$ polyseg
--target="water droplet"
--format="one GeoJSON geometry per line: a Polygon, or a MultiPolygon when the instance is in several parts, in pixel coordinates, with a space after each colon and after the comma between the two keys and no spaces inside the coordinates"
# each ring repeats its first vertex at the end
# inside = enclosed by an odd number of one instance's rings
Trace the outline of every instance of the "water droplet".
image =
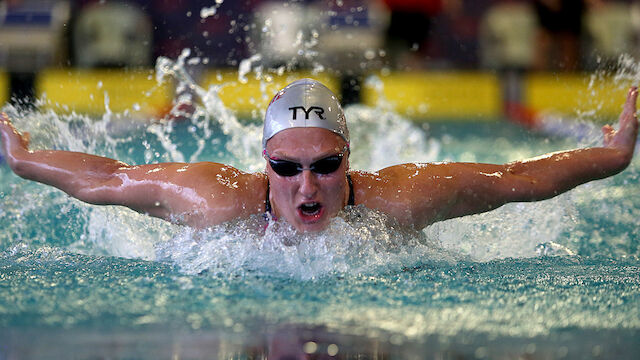
{"type": "Polygon", "coordinates": [[[201,9],[200,13],[200,17],[203,19],[215,15],[217,11],[217,7],[215,6],[214,6],[207,8],[205,7],[201,9]]]}
{"type": "Polygon", "coordinates": [[[338,354],[339,350],[338,346],[335,344],[330,344],[327,348],[327,354],[330,356],[335,356],[338,354]]]}
{"type": "Polygon", "coordinates": [[[374,50],[370,49],[367,49],[364,54],[364,56],[367,60],[371,60],[375,58],[376,55],[374,50]]]}
{"type": "Polygon", "coordinates": [[[303,346],[303,351],[307,354],[312,354],[316,352],[318,347],[316,343],[311,341],[310,342],[306,342],[303,346]]]}

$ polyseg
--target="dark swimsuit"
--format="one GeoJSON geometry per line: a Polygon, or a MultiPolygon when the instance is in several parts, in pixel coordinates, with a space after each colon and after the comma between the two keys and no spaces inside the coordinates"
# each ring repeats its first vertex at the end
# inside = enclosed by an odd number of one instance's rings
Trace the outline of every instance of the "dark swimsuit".
{"type": "MultiPolygon", "coordinates": [[[[349,191],[348,205],[355,205],[355,201],[352,180],[350,174],[346,175],[348,181],[349,191]]],[[[265,206],[265,211],[268,215],[272,213],[272,209],[269,198],[270,189],[269,182],[267,182],[266,200],[265,201],[266,205],[265,206]]]]}

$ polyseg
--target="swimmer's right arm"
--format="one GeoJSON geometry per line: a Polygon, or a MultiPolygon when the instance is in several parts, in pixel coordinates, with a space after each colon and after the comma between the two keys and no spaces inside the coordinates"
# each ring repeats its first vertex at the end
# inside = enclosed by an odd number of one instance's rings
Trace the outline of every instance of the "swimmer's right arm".
{"type": "Polygon", "coordinates": [[[263,205],[261,200],[265,175],[244,173],[226,165],[207,162],[193,164],[167,163],[132,166],[116,160],[84,153],[54,150],[29,150],[29,136],[18,132],[5,114],[0,114],[0,133],[3,153],[9,166],[20,177],[53,186],[84,202],[100,205],[119,205],[128,207],[136,211],[176,223],[200,227],[205,227],[261,211],[263,205]]]}
{"type": "Polygon", "coordinates": [[[29,133],[21,134],[12,124],[7,115],[3,113],[0,117],[0,132],[2,143],[2,149],[8,165],[17,175],[26,179],[39,182],[56,187],[75,197],[81,197],[77,190],[91,185],[91,183],[103,178],[120,168],[128,165],[115,160],[77,152],[51,150],[29,151],[29,133]]]}

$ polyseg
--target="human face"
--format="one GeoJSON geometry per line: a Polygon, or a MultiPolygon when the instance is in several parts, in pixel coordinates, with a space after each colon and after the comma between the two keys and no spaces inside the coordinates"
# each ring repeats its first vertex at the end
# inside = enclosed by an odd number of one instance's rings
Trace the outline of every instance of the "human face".
{"type": "Polygon", "coordinates": [[[328,130],[320,128],[291,128],[280,132],[271,138],[267,143],[267,152],[270,157],[298,163],[305,169],[293,176],[283,176],[276,174],[267,161],[267,174],[270,184],[270,200],[275,216],[283,218],[301,232],[310,232],[323,230],[327,227],[330,221],[346,204],[348,197],[348,187],[346,177],[348,166],[347,154],[345,154],[340,165],[337,170],[328,174],[319,174],[310,170],[311,165],[319,160],[342,153],[346,145],[345,141],[339,136],[328,130]]]}

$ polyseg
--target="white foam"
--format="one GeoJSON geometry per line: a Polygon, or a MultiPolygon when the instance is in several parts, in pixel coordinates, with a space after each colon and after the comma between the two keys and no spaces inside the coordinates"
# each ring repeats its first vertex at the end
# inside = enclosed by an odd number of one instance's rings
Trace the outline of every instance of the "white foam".
{"type": "MultiPolygon", "coordinates": [[[[96,207],[79,203],[58,191],[12,177],[5,183],[7,176],[0,174],[4,184],[0,189],[3,195],[1,214],[8,224],[0,238],[5,245],[9,241],[73,243],[67,247],[73,251],[172,262],[188,273],[241,274],[247,272],[311,279],[337,274],[341,276],[395,270],[424,261],[455,261],[461,256],[480,261],[509,257],[528,257],[549,254],[570,254],[573,250],[563,234],[571,232],[577,221],[575,203],[581,198],[592,198],[607,189],[607,181],[587,185],[554,199],[537,203],[511,204],[489,213],[436,223],[422,232],[412,232],[393,226],[379,214],[365,209],[350,209],[334,220],[324,233],[299,235],[285,223],[274,223],[263,232],[262,218],[239,221],[202,231],[176,226],[119,207],[96,207]],[[56,229],[39,229],[31,215],[42,209],[75,209],[81,226],[70,230],[60,223],[56,229]],[[54,237],[56,232],[73,234],[74,240],[54,237]],[[33,229],[33,238],[22,237],[25,228],[33,229]]],[[[76,114],[59,114],[52,110],[42,111],[22,110],[9,106],[4,108],[15,121],[19,129],[31,132],[34,149],[51,148],[93,153],[127,161],[132,155],[125,149],[130,145],[144,146],[145,161],[220,161],[248,171],[264,170],[264,161],[260,156],[261,125],[239,120],[217,95],[223,84],[205,89],[199,86],[185,69],[191,52],[185,50],[177,60],[159,58],[157,65],[157,81],[174,81],[191,96],[176,99],[176,106],[188,100],[195,108],[189,120],[188,142],[196,145],[196,149],[187,155],[182,145],[183,139],[176,140],[172,121],[157,121],[146,128],[146,133],[121,127],[123,116],[106,110],[100,118],[94,119],[76,114]],[[227,144],[223,153],[203,156],[205,150],[224,140],[227,144]],[[155,141],[139,140],[144,135],[153,137],[155,141]]],[[[443,148],[450,140],[429,138],[425,131],[392,111],[389,104],[381,99],[382,107],[351,106],[345,109],[352,139],[351,168],[374,171],[387,166],[407,162],[425,163],[443,160],[443,148]]],[[[472,155],[487,149],[485,141],[468,141],[463,148],[472,155]]],[[[508,161],[535,155],[514,146],[511,153],[499,154],[508,161]]],[[[268,83],[266,72],[250,65],[263,85],[268,83]]],[[[594,141],[595,134],[588,130],[584,142],[594,141]]],[[[508,139],[494,139],[495,151],[508,139]]],[[[380,87],[379,79],[371,78],[368,83],[380,87]]]]}
{"type": "Polygon", "coordinates": [[[430,261],[453,261],[457,258],[420,233],[401,229],[383,215],[362,207],[346,208],[342,215],[333,220],[327,230],[319,233],[299,233],[284,221],[273,222],[264,230],[264,219],[259,216],[199,231],[187,228],[168,241],[157,245],[157,259],[178,265],[186,273],[193,274],[205,272],[218,275],[254,273],[278,277],[292,277],[305,280],[322,278],[328,276],[353,276],[393,271],[430,261]]]}

